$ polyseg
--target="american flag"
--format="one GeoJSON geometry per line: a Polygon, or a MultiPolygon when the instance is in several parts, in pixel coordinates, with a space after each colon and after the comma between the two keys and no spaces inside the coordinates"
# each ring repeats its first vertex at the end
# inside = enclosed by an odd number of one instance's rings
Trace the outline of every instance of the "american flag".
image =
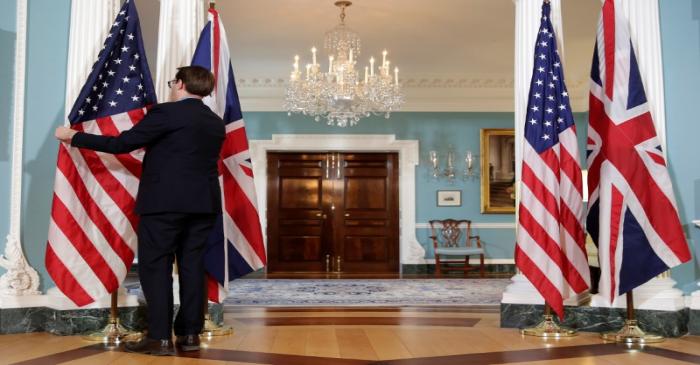
{"type": "Polygon", "coordinates": [[[541,23],[535,47],[535,60],[529,95],[527,116],[524,131],[521,195],[519,207],[519,226],[517,231],[515,255],[516,265],[537,289],[556,314],[563,318],[563,302],[572,292],[579,293],[589,288],[590,277],[585,246],[585,235],[583,227],[582,177],[579,163],[576,130],[563,75],[562,67],[557,48],[557,41],[550,18],[550,3],[543,3],[541,23]]]}
{"type": "Polygon", "coordinates": [[[219,164],[219,177],[222,189],[223,214],[219,218],[209,240],[205,260],[205,266],[208,273],[209,299],[215,302],[222,302],[227,294],[229,281],[264,267],[266,263],[266,255],[256,201],[256,194],[246,132],[232,68],[225,30],[217,11],[209,8],[208,22],[203,29],[191,64],[209,68],[215,76],[216,85],[212,95],[203,99],[205,103],[226,122],[226,137],[222,149],[219,164]]]}
{"type": "MultiPolygon", "coordinates": [[[[59,150],[45,262],[48,272],[60,290],[78,306],[86,305],[115,291],[123,280],[132,263],[137,245],[136,230],[138,219],[134,210],[144,151],[139,150],[129,154],[113,155],[75,148],[61,143],[59,150]]],[[[137,11],[133,0],[126,0],[113,24],[89,76],[68,117],[73,129],[93,134],[114,136],[138,123],[146,113],[148,106],[157,102],[143,46],[137,11]]]]}
{"type": "Polygon", "coordinates": [[[591,73],[590,109],[588,135],[588,182],[590,194],[587,228],[598,248],[601,273],[599,292],[611,302],[618,296],[631,290],[670,268],[690,260],[690,253],[679,218],[669,174],[650,111],[626,19],[617,11],[613,0],[605,0],[600,17],[591,73]]]}

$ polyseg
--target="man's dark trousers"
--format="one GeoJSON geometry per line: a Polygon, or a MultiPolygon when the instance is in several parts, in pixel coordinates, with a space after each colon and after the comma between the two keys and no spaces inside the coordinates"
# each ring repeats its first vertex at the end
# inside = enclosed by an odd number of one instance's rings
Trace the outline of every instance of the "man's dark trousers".
{"type": "Polygon", "coordinates": [[[172,267],[176,258],[179,277],[180,297],[181,306],[174,323],[174,334],[180,336],[200,333],[203,325],[204,273],[203,256],[207,239],[216,219],[216,214],[166,213],[141,215],[138,230],[138,269],[143,292],[148,306],[148,338],[163,339],[170,338],[172,332],[173,312],[172,267]]]}

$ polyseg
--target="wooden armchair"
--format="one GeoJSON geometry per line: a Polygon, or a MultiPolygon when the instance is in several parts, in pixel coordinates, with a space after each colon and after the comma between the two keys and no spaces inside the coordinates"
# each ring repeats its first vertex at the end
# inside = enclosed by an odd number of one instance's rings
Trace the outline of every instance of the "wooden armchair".
{"type": "Polygon", "coordinates": [[[443,220],[429,220],[432,235],[430,237],[433,242],[436,264],[436,276],[441,278],[443,271],[463,271],[466,277],[467,272],[478,269],[469,264],[469,257],[475,255],[479,255],[480,259],[480,277],[484,278],[484,251],[479,236],[472,236],[470,220],[462,220],[447,219],[443,220]],[[463,266],[460,267],[453,265],[457,263],[461,264],[461,261],[442,261],[452,256],[464,257],[463,266]]]}

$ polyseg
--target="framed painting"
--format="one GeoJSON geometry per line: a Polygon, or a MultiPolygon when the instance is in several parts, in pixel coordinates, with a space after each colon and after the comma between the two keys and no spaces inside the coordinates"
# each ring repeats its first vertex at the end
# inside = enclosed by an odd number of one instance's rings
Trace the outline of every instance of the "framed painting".
{"type": "Polygon", "coordinates": [[[437,193],[437,206],[442,207],[451,207],[449,206],[456,207],[461,206],[461,190],[438,190],[437,193]]]}
{"type": "Polygon", "coordinates": [[[515,143],[514,129],[481,129],[480,133],[481,169],[481,213],[492,213],[515,214],[515,143]]]}

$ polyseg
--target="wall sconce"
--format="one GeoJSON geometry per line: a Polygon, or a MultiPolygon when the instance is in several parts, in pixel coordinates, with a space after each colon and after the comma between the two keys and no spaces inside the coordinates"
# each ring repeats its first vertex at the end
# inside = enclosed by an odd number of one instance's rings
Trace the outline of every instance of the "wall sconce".
{"type": "Polygon", "coordinates": [[[471,150],[467,150],[465,156],[465,171],[464,175],[465,179],[469,179],[475,177],[474,170],[474,158],[473,154],[471,150]]]}
{"type": "MultiPolygon", "coordinates": [[[[444,169],[440,169],[440,154],[435,150],[429,151],[429,158],[430,166],[432,169],[432,177],[437,180],[446,179],[450,185],[454,183],[459,174],[458,170],[455,166],[455,153],[454,148],[450,145],[445,156],[444,169]]],[[[464,172],[460,175],[464,181],[477,177],[474,171],[474,160],[476,156],[473,154],[471,150],[467,150],[464,156],[464,172]]]]}

